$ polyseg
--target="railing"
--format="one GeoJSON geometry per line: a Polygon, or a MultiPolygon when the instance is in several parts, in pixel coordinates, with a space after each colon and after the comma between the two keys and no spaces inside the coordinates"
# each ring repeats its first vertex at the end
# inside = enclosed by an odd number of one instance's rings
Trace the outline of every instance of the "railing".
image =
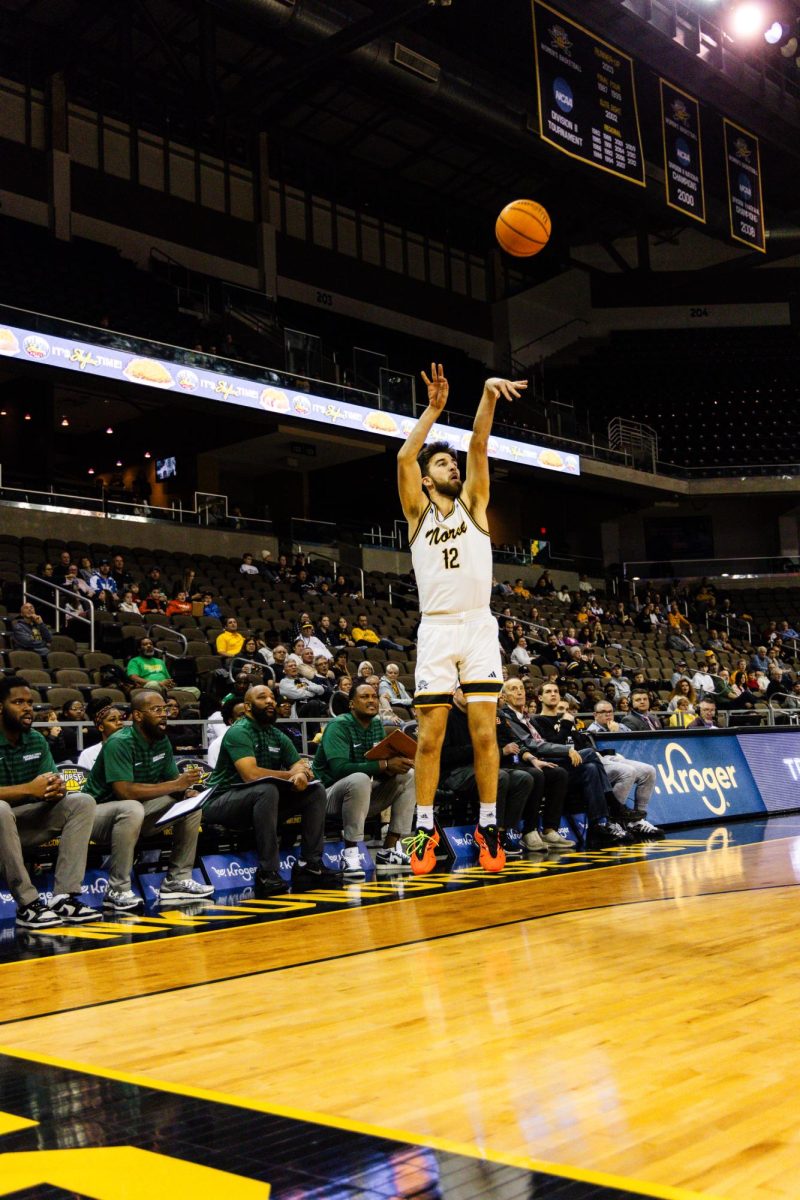
{"type": "Polygon", "coordinates": [[[781,575],[800,572],[800,559],[789,556],[766,556],[758,557],[658,560],[622,562],[624,578],[637,582],[641,579],[654,580],[671,580],[677,578],[697,578],[708,577],[738,579],[757,578],[764,575],[781,575]]]}
{"type": "MultiPolygon", "coordinates": [[[[334,582],[336,576],[339,572],[339,566],[338,561],[327,555],[314,551],[313,558],[317,560],[330,563],[333,568],[333,572],[334,582]]],[[[364,570],[360,567],[354,567],[353,569],[357,571],[359,575],[361,584],[361,596],[365,597],[365,575],[364,570]]],[[[303,549],[302,545],[298,545],[296,549],[296,553],[307,553],[303,549]]],[[[348,573],[351,569],[352,568],[348,567],[348,573]]]]}
{"type": "Polygon", "coordinates": [[[36,606],[43,606],[55,612],[55,631],[60,634],[62,617],[69,622],[78,621],[89,626],[89,647],[92,652],[95,648],[95,615],[92,600],[46,579],[33,574],[25,574],[23,580],[23,602],[27,602],[30,597],[36,606]],[[89,617],[78,614],[68,614],[59,602],[60,595],[68,597],[73,603],[78,601],[88,609],[89,617]],[[28,584],[29,580],[52,589],[56,598],[52,601],[35,592],[31,593],[28,584]]]}
{"type": "Polygon", "coordinates": [[[177,639],[181,647],[181,652],[176,654],[171,653],[169,650],[163,649],[165,657],[176,659],[180,659],[186,656],[188,644],[188,640],[184,634],[177,629],[171,626],[166,626],[159,624],[151,624],[148,628],[147,636],[154,640],[154,634],[157,630],[167,634],[172,638],[177,639]]]}
{"type": "MultiPolygon", "coordinates": [[[[730,635],[732,626],[744,626],[744,631],[746,634],[746,641],[752,645],[752,638],[751,625],[750,621],[745,618],[733,617],[728,614],[716,613],[707,611],[705,615],[705,620],[706,628],[710,630],[712,621],[714,629],[718,629],[723,621],[725,626],[726,632],[730,635]]],[[[686,614],[688,617],[688,604],[685,603],[686,614]]],[[[734,628],[734,635],[738,631],[734,628]]]]}

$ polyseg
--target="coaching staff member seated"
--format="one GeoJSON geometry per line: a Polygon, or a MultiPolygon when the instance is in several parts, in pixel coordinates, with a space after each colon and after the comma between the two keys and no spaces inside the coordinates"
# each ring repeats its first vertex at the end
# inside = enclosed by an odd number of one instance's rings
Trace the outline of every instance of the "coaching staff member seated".
{"type": "Polygon", "coordinates": [[[523,816],[523,844],[528,850],[571,849],[575,844],[560,834],[559,829],[569,782],[567,770],[562,766],[546,760],[538,753],[536,748],[541,739],[525,712],[525,687],[520,679],[510,679],[504,683],[500,696],[498,732],[502,764],[517,755],[520,769],[528,771],[533,780],[533,790],[523,816]],[[540,815],[542,827],[541,835],[538,829],[540,815]]]}
{"type": "Polygon", "coordinates": [[[10,676],[0,679],[0,870],[17,904],[17,924],[26,928],[43,929],[64,924],[98,919],[95,910],[82,904],[80,897],[95,806],[93,798],[82,792],[68,793],[43,736],[31,728],[34,716],[31,690],[21,678],[10,676]],[[43,904],[24,865],[22,846],[40,846],[54,837],[61,837],[55,868],[54,896],[49,907],[43,904]]]}
{"type": "MultiPolygon", "coordinates": [[[[179,774],[167,733],[166,703],[161,695],[150,690],[137,690],[131,696],[131,724],[112,734],[104,744],[87,780],[86,789],[98,801],[92,832],[94,840],[111,845],[109,884],[103,906],[122,910],[136,907],[136,897],[129,886],[135,847],[139,836],[154,833],[156,820],[172,803],[177,796],[189,792],[201,779],[201,770],[194,768],[179,774]]],[[[169,870],[160,887],[159,903],[171,905],[189,903],[213,894],[213,887],[199,883],[191,877],[202,814],[198,809],[174,822],[169,870]]]]}
{"type": "Polygon", "coordinates": [[[215,767],[208,782],[213,791],[203,810],[205,823],[218,824],[234,830],[254,830],[259,863],[255,880],[256,894],[263,897],[289,890],[279,874],[278,823],[299,812],[301,816],[301,856],[292,871],[293,882],[308,884],[325,882],[338,873],[325,868],[322,860],[326,803],[326,791],[301,759],[289,738],[275,726],[277,707],[273,692],[264,684],[250,687],[244,697],[244,715],[227,729],[223,737],[215,767]]]}
{"type": "Polygon", "coordinates": [[[400,755],[378,760],[367,760],[365,754],[383,739],[386,732],[378,716],[379,704],[377,689],[370,684],[360,682],[351,692],[349,712],[334,718],[326,726],[314,760],[314,771],[327,788],[328,810],[342,815],[345,846],[341,863],[344,875],[350,878],[364,878],[365,872],[361,866],[357,842],[363,839],[365,820],[387,808],[391,809],[388,832],[383,849],[376,853],[376,870],[410,869],[410,854],[403,842],[410,834],[416,803],[413,761],[400,755]]]}

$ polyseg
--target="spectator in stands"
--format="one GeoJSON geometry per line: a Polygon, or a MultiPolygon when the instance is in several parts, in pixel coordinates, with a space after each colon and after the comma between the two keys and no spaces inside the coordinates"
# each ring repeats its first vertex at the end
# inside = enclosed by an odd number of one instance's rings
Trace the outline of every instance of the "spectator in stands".
{"type": "Polygon", "coordinates": [[[624,674],[622,664],[618,662],[612,664],[608,682],[613,688],[613,701],[615,705],[621,696],[629,697],[631,688],[630,682],[624,674]]]}
{"type": "Polygon", "coordinates": [[[348,620],[344,616],[340,616],[337,620],[337,628],[334,636],[337,647],[354,647],[355,645],[348,620]]]}
{"type": "Polygon", "coordinates": [[[244,635],[239,631],[237,618],[232,616],[226,619],[223,631],[217,636],[215,645],[217,654],[231,659],[240,654],[244,644],[244,635]]]}
{"type": "Polygon", "coordinates": [[[623,627],[629,627],[633,625],[633,621],[631,617],[627,612],[623,601],[618,601],[614,609],[608,614],[607,623],[623,627]]]}
{"type": "Polygon", "coordinates": [[[320,618],[317,624],[314,635],[323,648],[322,652],[327,651],[331,660],[333,657],[336,646],[336,636],[332,626],[330,617],[326,614],[320,618]]]}
{"type": "Polygon", "coordinates": [[[132,590],[126,590],[123,595],[122,600],[119,605],[119,613],[134,613],[140,616],[140,608],[134,599],[132,590]]]}
{"type": "Polygon", "coordinates": [[[91,559],[89,556],[81,556],[80,563],[79,573],[81,577],[87,584],[91,585],[91,579],[96,572],[91,559]]]}
{"type": "MultiPolygon", "coordinates": [[[[202,776],[200,768],[190,768],[180,775],[166,733],[167,721],[165,700],[150,690],[133,692],[131,703],[132,723],[110,736],[104,744],[87,780],[87,790],[97,803],[91,838],[102,844],[110,844],[109,884],[103,907],[126,912],[140,906],[142,900],[132,891],[130,880],[136,843],[140,835],[146,836],[155,831],[157,818],[171,806],[176,794],[191,797],[202,776]]],[[[202,812],[198,809],[174,821],[168,872],[160,886],[159,902],[164,905],[192,903],[213,893],[213,887],[196,882],[192,876],[202,812]]]]}
{"type": "Polygon", "coordinates": [[[386,666],[385,671],[379,682],[379,699],[382,717],[385,712],[393,713],[407,720],[413,716],[413,699],[409,694],[399,677],[400,669],[397,663],[389,662],[386,666]]]}
{"type": "Polygon", "coordinates": [[[335,653],[332,665],[332,670],[337,681],[343,675],[350,676],[349,662],[346,649],[335,653]]]}
{"type": "Polygon", "coordinates": [[[56,592],[52,584],[55,583],[54,576],[54,568],[51,562],[43,562],[37,570],[38,578],[34,578],[29,581],[27,591],[30,598],[51,607],[55,601],[56,592]]]}
{"type": "Polygon", "coordinates": [[[211,592],[205,591],[202,596],[203,608],[203,616],[221,619],[222,613],[211,592]]]}
{"type": "Polygon", "coordinates": [[[517,640],[515,636],[513,619],[507,618],[502,621],[498,635],[501,650],[506,658],[510,657],[516,647],[517,640]]]}
{"type": "Polygon", "coordinates": [[[356,680],[363,681],[375,674],[375,670],[372,663],[368,660],[362,660],[358,665],[356,673],[356,680]]]}
{"type": "Polygon", "coordinates": [[[177,594],[174,599],[170,600],[166,607],[166,615],[168,619],[174,615],[191,614],[192,606],[186,592],[181,590],[177,594]]]}
{"type": "Polygon", "coordinates": [[[147,636],[139,641],[139,654],[128,661],[126,668],[127,676],[137,688],[154,690],[160,692],[167,692],[175,686],[164,661],[157,652],[155,644],[151,638],[147,636]]]}
{"type": "Polygon", "coordinates": [[[76,564],[72,563],[69,566],[65,575],[63,586],[76,594],[88,599],[92,597],[94,593],[90,585],[81,575],[76,564]]]}
{"type": "Polygon", "coordinates": [[[714,700],[707,696],[699,700],[698,707],[698,714],[688,727],[689,729],[698,728],[704,728],[709,729],[718,728],[716,721],[716,706],[714,700]]]}
{"type": "Polygon", "coordinates": [[[693,635],[693,627],[687,618],[680,612],[677,602],[673,601],[670,605],[667,617],[667,645],[673,650],[694,650],[693,635]]]}
{"type": "MultiPolygon", "coordinates": [[[[479,803],[479,796],[475,768],[475,753],[470,735],[467,717],[467,703],[461,688],[457,686],[453,696],[453,703],[449,711],[440,759],[440,779],[445,786],[474,807],[479,803]]],[[[528,806],[534,785],[534,775],[530,770],[520,770],[516,755],[507,755],[500,760],[497,794],[497,822],[501,843],[507,856],[521,856],[522,847],[508,838],[507,829],[518,827],[528,806]]],[[[538,816],[539,800],[538,795],[531,806],[538,816]]]]}
{"type": "Polygon", "coordinates": [[[33,604],[28,601],[21,605],[19,617],[12,622],[11,629],[12,643],[15,649],[32,651],[40,656],[44,660],[48,658],[52,636],[50,629],[43,620],[41,616],[37,614],[33,604]]]}
{"type": "Polygon", "coordinates": [[[301,676],[296,662],[291,658],[287,658],[279,688],[280,696],[293,704],[293,715],[299,717],[309,717],[327,715],[328,705],[325,686],[312,680],[306,679],[301,676]]]}
{"type": "MultiPolygon", "coordinates": [[[[647,819],[647,809],[656,784],[656,769],[649,764],[625,756],[615,746],[613,752],[604,751],[602,755],[604,769],[611,782],[618,806],[616,813],[628,832],[645,839],[659,839],[664,837],[664,833],[647,819]],[[626,801],[633,790],[633,811],[628,810],[626,801]]],[[[599,700],[594,707],[594,720],[588,727],[588,734],[602,735],[609,733],[624,733],[628,731],[615,721],[613,707],[606,701],[599,700]]]]}
{"type": "Polygon", "coordinates": [[[377,691],[369,685],[360,682],[352,691],[349,712],[333,719],[326,725],[314,759],[314,770],[327,789],[329,812],[341,812],[345,845],[341,863],[345,877],[362,879],[366,873],[361,866],[358,844],[363,838],[366,819],[386,809],[390,809],[389,828],[382,848],[375,856],[377,870],[405,869],[410,866],[410,854],[403,841],[409,837],[416,803],[413,760],[397,754],[391,754],[379,760],[367,760],[364,754],[384,739],[385,732],[378,715],[379,702],[377,691]]]}
{"type": "Polygon", "coordinates": [[[272,662],[269,667],[274,680],[277,684],[283,679],[286,662],[288,658],[288,648],[282,643],[277,643],[272,650],[272,662]]]}
{"type": "Polygon", "coordinates": [[[568,849],[574,844],[560,834],[559,829],[569,782],[568,772],[564,767],[539,757],[535,748],[542,740],[531,721],[531,714],[526,711],[526,699],[524,686],[519,679],[510,679],[503,685],[498,712],[498,740],[501,751],[501,762],[510,760],[518,769],[527,771],[534,782],[522,814],[522,841],[524,848],[534,852],[550,849],[568,849]]]}
{"type": "Polygon", "coordinates": [[[63,735],[67,758],[72,762],[76,762],[82,747],[79,744],[79,728],[82,735],[82,746],[92,745],[99,741],[100,737],[93,724],[84,724],[86,717],[86,707],[84,701],[80,699],[74,699],[66,702],[62,707],[60,717],[63,727],[63,735]],[[76,727],[75,722],[80,723],[76,727]]]}
{"type": "Polygon", "coordinates": [[[759,645],[750,660],[749,666],[749,670],[766,674],[769,668],[769,660],[766,645],[759,645]]]}
{"type": "Polygon", "coordinates": [[[59,586],[63,586],[71,565],[71,553],[67,550],[60,551],[58,562],[54,565],[53,578],[53,582],[59,586]]]}
{"type": "Polygon", "coordinates": [[[83,905],[80,899],[95,806],[91,796],[81,791],[68,793],[63,780],[58,773],[45,738],[31,727],[34,719],[33,694],[23,679],[6,675],[0,681],[0,872],[17,905],[16,923],[23,928],[40,929],[97,919],[95,910],[83,905]],[[24,865],[22,843],[29,847],[43,844],[55,837],[60,837],[55,866],[54,896],[48,907],[43,903],[24,865]]]}
{"type": "Polygon", "coordinates": [[[534,587],[534,591],[540,596],[546,597],[553,594],[556,590],[555,586],[550,578],[549,571],[545,570],[541,574],[534,587]]]}
{"type": "Polygon", "coordinates": [[[142,615],[166,616],[166,611],[168,600],[165,592],[159,587],[154,587],[140,604],[140,611],[142,615]]]}
{"type": "Polygon", "coordinates": [[[689,672],[687,666],[687,660],[681,659],[676,662],[676,668],[672,673],[670,682],[673,689],[675,688],[679,680],[684,679],[691,684],[692,676],[689,672]]]}
{"type": "Polygon", "coordinates": [[[791,689],[793,681],[791,675],[782,671],[780,665],[772,663],[768,672],[768,684],[765,692],[764,699],[768,701],[777,695],[787,694],[791,689]]]}
{"type": "Polygon", "coordinates": [[[652,603],[647,603],[641,610],[636,620],[636,626],[643,634],[653,633],[657,632],[661,623],[655,607],[652,603]]]}
{"type": "Polygon", "coordinates": [[[88,581],[94,595],[95,602],[109,609],[116,607],[117,585],[111,573],[111,565],[107,559],[102,559],[97,570],[88,581]]]}
{"type": "Polygon", "coordinates": [[[513,589],[513,594],[518,597],[522,598],[524,600],[529,600],[531,597],[531,593],[525,586],[524,581],[521,577],[516,579],[513,589]]]}
{"type": "Polygon", "coordinates": [[[705,694],[712,695],[714,691],[714,680],[709,670],[709,665],[708,661],[704,660],[698,664],[698,669],[692,678],[692,685],[698,697],[702,697],[705,694]]]}
{"type": "Polygon", "coordinates": [[[631,701],[631,707],[632,711],[622,717],[620,721],[621,725],[634,732],[644,732],[662,728],[661,722],[658,716],[650,712],[650,695],[646,688],[639,687],[632,690],[631,701]]]}
{"type": "Polygon", "coordinates": [[[133,582],[133,578],[131,574],[125,567],[124,557],[120,554],[117,554],[112,557],[111,568],[111,575],[116,585],[116,593],[119,597],[129,588],[133,582]]]}
{"type": "Polygon", "coordinates": [[[687,700],[688,710],[694,714],[697,697],[695,690],[691,682],[686,677],[679,677],[676,681],[667,703],[666,710],[670,714],[678,707],[677,703],[678,699],[683,698],[687,700]]]}
{"type": "Polygon", "coordinates": [[[511,653],[511,662],[519,668],[521,674],[528,675],[532,661],[531,655],[528,650],[528,643],[526,637],[522,636],[518,638],[515,646],[511,653]]]}
{"type": "Polygon", "coordinates": [[[356,645],[370,645],[377,646],[382,649],[397,650],[403,650],[401,645],[381,635],[369,626],[367,614],[363,612],[358,615],[356,624],[352,630],[352,636],[356,645]]]}
{"type": "Polygon", "coordinates": [[[245,707],[243,698],[231,694],[221,704],[221,716],[224,727],[210,741],[207,748],[206,757],[209,767],[213,769],[217,764],[219,752],[225,733],[230,726],[245,714],[245,707]]]}
{"type": "MultiPolygon", "coordinates": [[[[733,709],[742,706],[741,698],[744,692],[739,686],[732,683],[729,671],[725,668],[721,668],[713,675],[714,685],[713,698],[719,708],[733,709]]],[[[788,690],[792,680],[784,678],[786,686],[783,690],[788,690]]]]}
{"type": "Polygon", "coordinates": [[[125,722],[125,717],[120,708],[104,699],[89,702],[88,711],[99,737],[93,744],[84,747],[77,760],[77,765],[85,770],[90,771],[94,765],[101,751],[103,745],[113,733],[122,728],[125,722]]]}
{"type": "Polygon", "coordinates": [[[202,740],[200,726],[180,723],[181,719],[181,708],[175,696],[168,696],[165,700],[167,720],[167,737],[175,752],[194,754],[199,749],[202,740]]]}
{"type": "Polygon", "coordinates": [[[528,740],[519,740],[519,745],[546,761],[553,761],[568,772],[568,795],[587,812],[589,823],[586,844],[592,848],[601,848],[630,843],[632,839],[621,826],[610,818],[609,802],[614,803],[613,789],[602,765],[602,760],[590,742],[575,731],[575,723],[569,713],[559,711],[561,696],[557,683],[545,682],[540,691],[541,712],[530,721],[533,732],[528,740]],[[584,742],[580,749],[575,743],[576,738],[584,742]]]}
{"type": "MultiPolygon", "coordinates": [[[[315,659],[321,655],[328,659],[332,659],[333,655],[332,650],[328,645],[315,634],[313,622],[309,619],[302,623],[300,636],[304,647],[310,648],[315,659]]],[[[327,629],[331,628],[329,618],[325,618],[328,622],[327,629]]]]}
{"type": "Polygon", "coordinates": [[[331,666],[331,660],[324,655],[318,655],[314,660],[315,673],[328,687],[330,691],[335,687],[336,677],[331,666]]]}
{"type": "Polygon", "coordinates": [[[253,556],[251,553],[243,552],[241,563],[239,568],[240,574],[253,576],[259,574],[258,568],[253,561],[253,556]]]}
{"type": "MultiPolygon", "coordinates": [[[[65,761],[68,757],[63,731],[59,722],[58,715],[53,708],[47,710],[45,718],[47,725],[39,730],[47,743],[53,758],[57,764],[65,761]]],[[[36,720],[42,719],[38,714],[36,720]]]]}
{"type": "Polygon", "coordinates": [[[675,707],[668,719],[668,727],[687,728],[694,719],[695,715],[694,711],[691,707],[688,697],[684,695],[678,695],[675,699],[675,707]]]}
{"type": "Polygon", "coordinates": [[[231,660],[230,669],[232,676],[241,671],[246,671],[252,673],[256,671],[259,675],[260,681],[263,676],[266,663],[257,639],[251,635],[244,639],[242,650],[231,660]]]}
{"type": "Polygon", "coordinates": [[[284,892],[287,888],[279,873],[278,825],[294,814],[301,815],[301,851],[292,873],[292,882],[309,886],[326,882],[340,873],[328,869],[322,861],[326,797],[326,793],[285,733],[276,727],[277,705],[272,691],[263,684],[249,688],[244,699],[244,716],[231,725],[224,734],[216,766],[208,782],[214,792],[204,807],[205,821],[236,830],[254,830],[259,863],[255,882],[256,894],[263,897],[284,892]]]}

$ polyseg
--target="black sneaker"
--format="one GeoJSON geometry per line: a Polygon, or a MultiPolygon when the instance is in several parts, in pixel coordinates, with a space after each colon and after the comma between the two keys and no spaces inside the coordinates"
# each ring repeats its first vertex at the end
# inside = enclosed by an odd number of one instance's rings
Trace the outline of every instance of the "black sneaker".
{"type": "Polygon", "coordinates": [[[58,895],[53,897],[50,906],[50,910],[57,915],[61,922],[69,924],[101,920],[101,914],[95,909],[82,903],[79,895],[73,894],[71,895],[58,895]]]}
{"type": "Polygon", "coordinates": [[[289,886],[283,879],[278,872],[272,871],[265,871],[257,870],[255,880],[255,894],[256,898],[263,898],[288,892],[289,886]]]}
{"type": "Polygon", "coordinates": [[[622,845],[629,844],[633,840],[624,835],[620,836],[615,830],[620,828],[609,823],[608,825],[594,825],[588,830],[586,841],[587,849],[596,850],[611,848],[618,848],[622,845]]]}
{"type": "Polygon", "coordinates": [[[28,905],[17,909],[16,924],[22,928],[39,929],[47,929],[61,926],[64,922],[59,915],[37,898],[28,905]]]}
{"type": "Polygon", "coordinates": [[[318,882],[341,880],[343,870],[329,867],[320,859],[312,859],[305,862],[297,862],[292,868],[292,881],[308,883],[313,881],[318,882]]]}
{"type": "Polygon", "coordinates": [[[522,844],[521,839],[511,839],[506,832],[502,836],[502,844],[506,858],[522,858],[522,844]]]}

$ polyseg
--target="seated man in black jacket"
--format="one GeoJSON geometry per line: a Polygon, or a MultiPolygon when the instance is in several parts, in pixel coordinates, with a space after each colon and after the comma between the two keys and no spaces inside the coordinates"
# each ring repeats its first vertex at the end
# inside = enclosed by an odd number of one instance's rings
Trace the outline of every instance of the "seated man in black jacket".
{"type": "Polygon", "coordinates": [[[498,714],[498,739],[501,750],[501,762],[514,765],[515,769],[526,770],[533,778],[533,788],[523,815],[523,845],[528,850],[568,849],[575,845],[558,832],[569,783],[568,771],[556,763],[546,761],[531,748],[531,739],[538,737],[525,712],[525,687],[520,679],[508,679],[501,690],[498,714]],[[540,819],[542,827],[541,835],[539,831],[540,819]]]}
{"type": "MultiPolygon", "coordinates": [[[[474,752],[466,714],[466,701],[460,688],[456,688],[448,718],[440,758],[440,782],[460,796],[477,802],[479,798],[474,767],[474,752]]],[[[523,852],[507,839],[506,829],[518,825],[533,787],[533,780],[530,774],[515,767],[508,769],[501,766],[499,773],[497,800],[497,823],[505,856],[519,856],[523,852]]]]}
{"type": "Polygon", "coordinates": [[[583,748],[579,749],[575,744],[574,722],[568,713],[559,714],[560,691],[557,684],[548,681],[541,689],[541,713],[530,720],[534,731],[526,748],[531,748],[538,757],[546,761],[554,761],[567,770],[569,775],[568,795],[577,799],[586,812],[588,818],[587,847],[597,849],[629,844],[634,840],[623,827],[609,817],[609,800],[613,808],[616,802],[600,756],[587,738],[583,748]]]}

